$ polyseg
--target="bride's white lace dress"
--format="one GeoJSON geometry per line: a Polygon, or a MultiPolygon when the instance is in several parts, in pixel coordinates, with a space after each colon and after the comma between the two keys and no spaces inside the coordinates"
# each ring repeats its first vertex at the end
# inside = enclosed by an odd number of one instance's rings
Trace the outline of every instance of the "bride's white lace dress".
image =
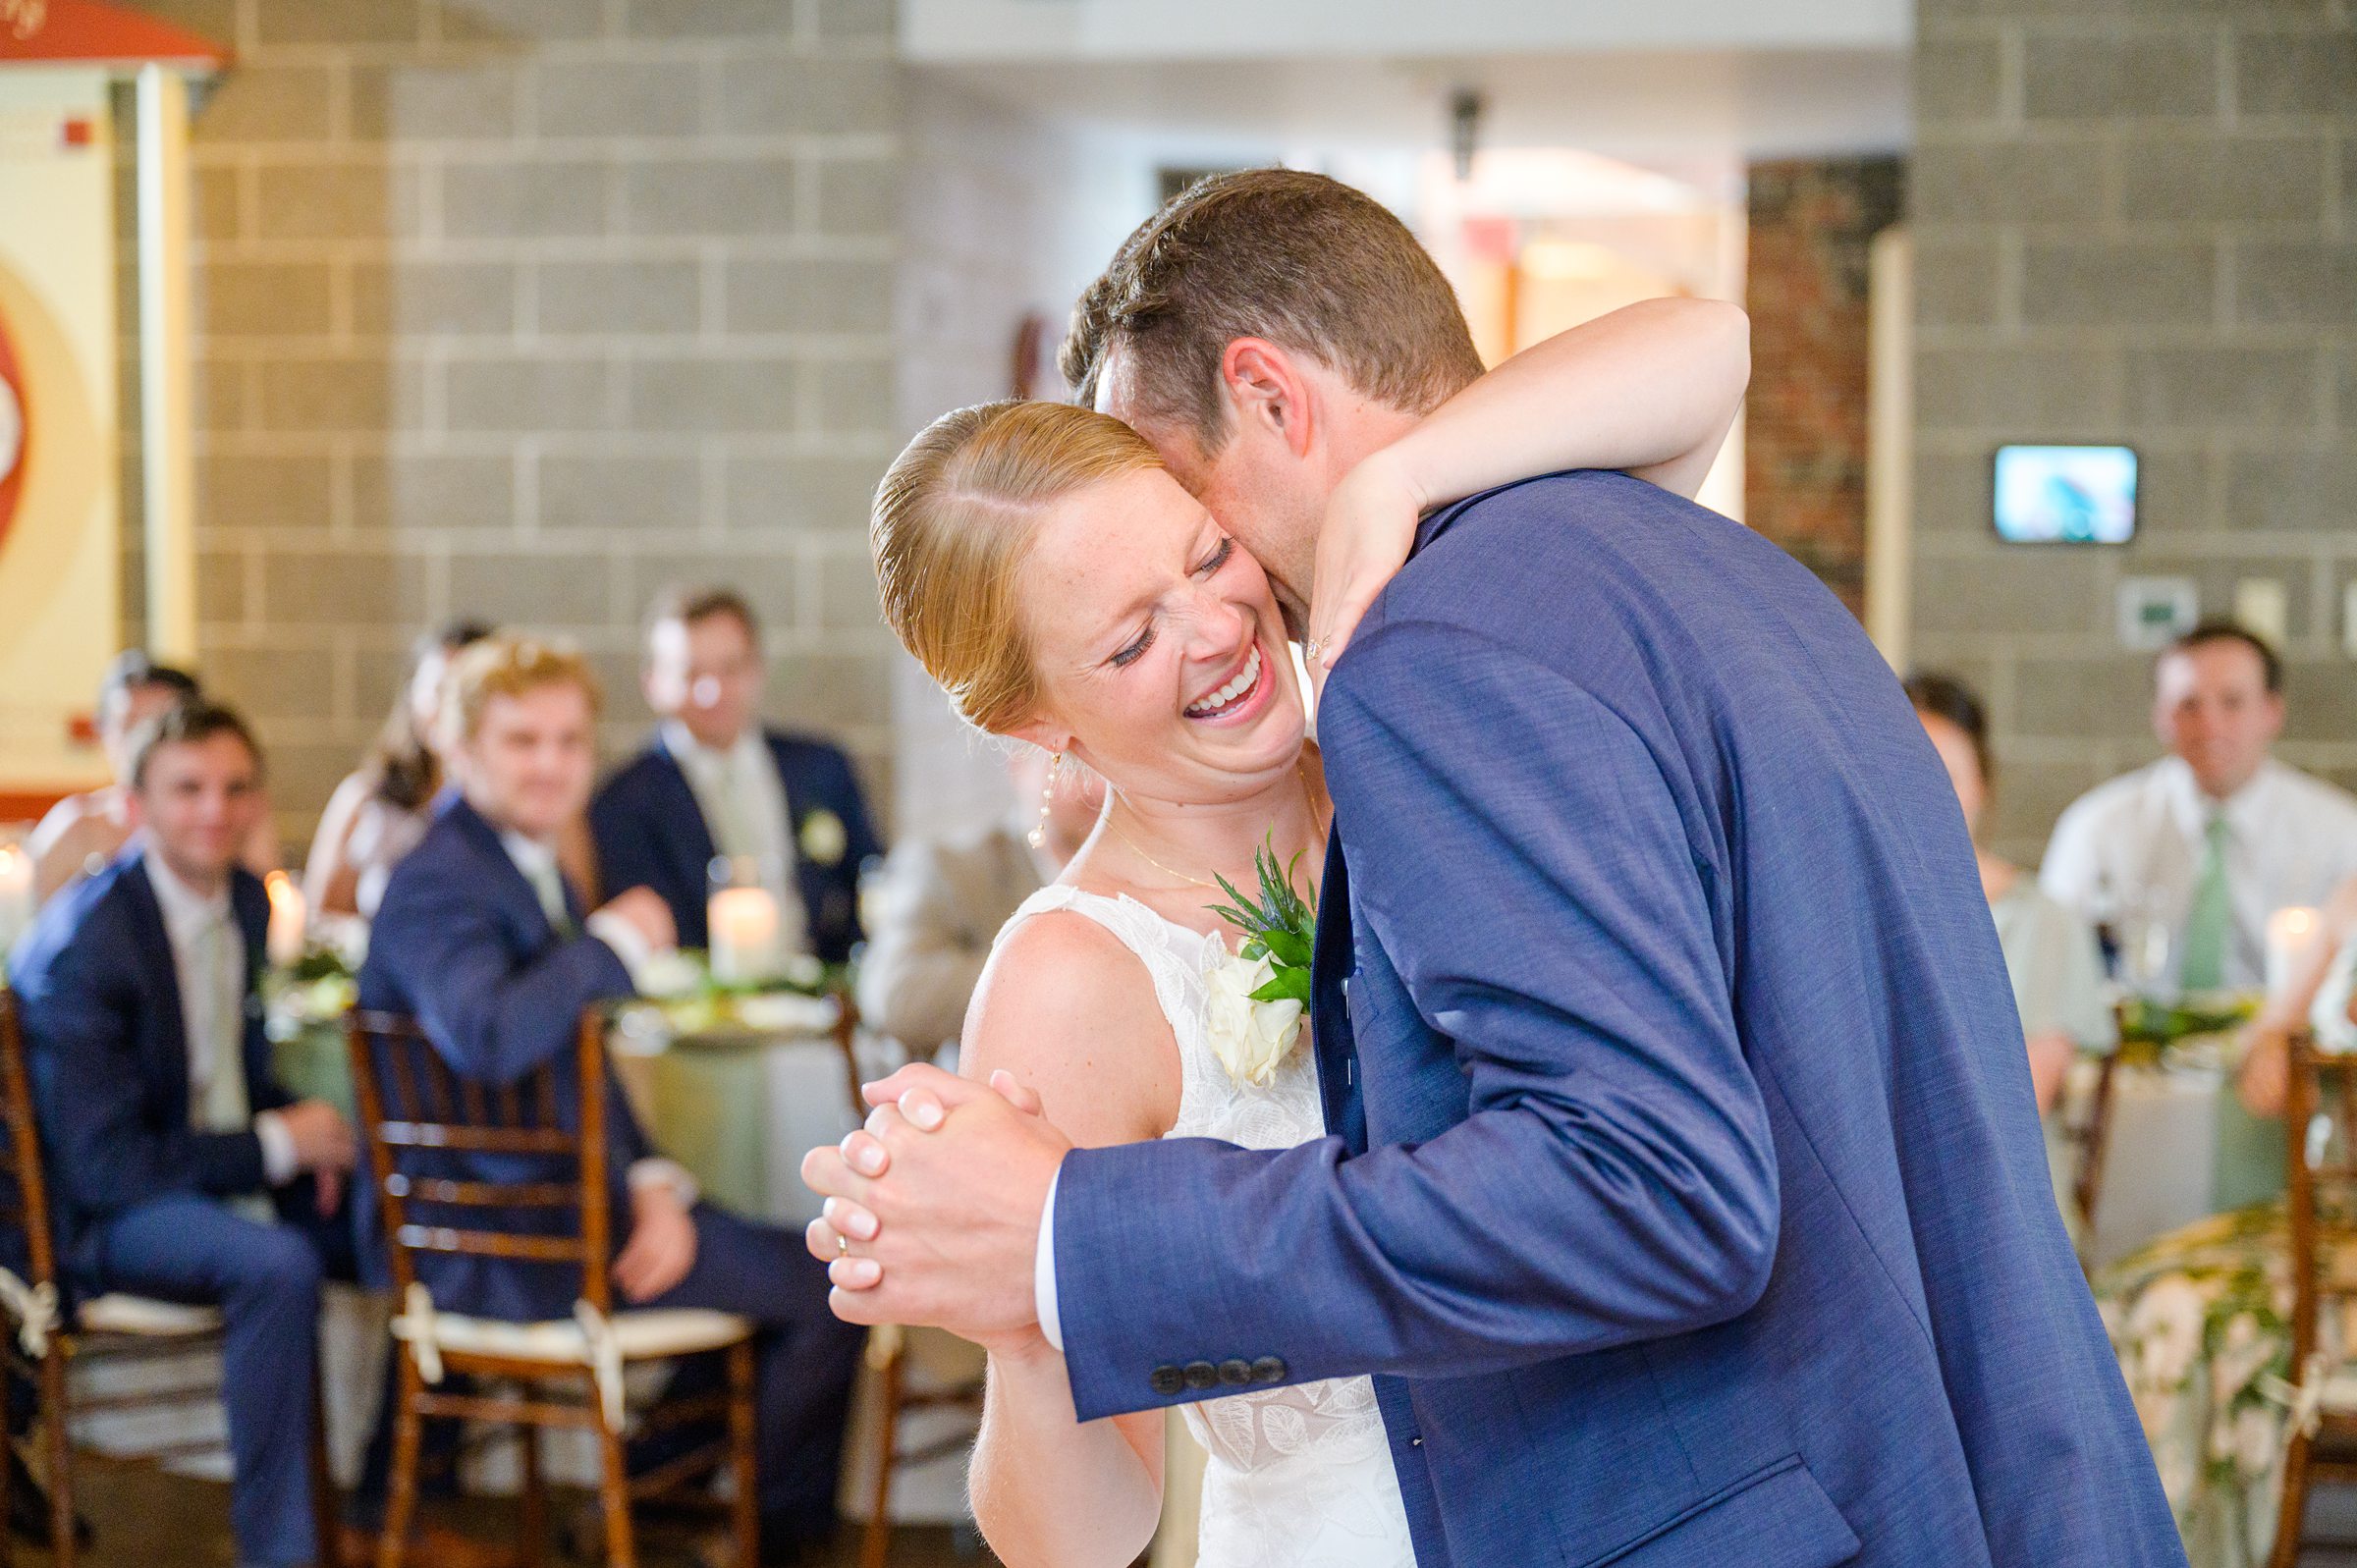
{"type": "MultiPolygon", "coordinates": [[[[1198,1568],[1414,1568],[1412,1544],[1381,1417],[1369,1379],[1355,1377],[1229,1396],[1184,1406],[1186,1423],[1210,1455],[1201,1499],[1198,1568]]],[[[1286,1148],[1323,1135],[1323,1118],[1313,1056],[1305,1038],[1263,1088],[1238,1083],[1214,1055],[1208,1040],[1206,972],[1230,950],[1219,938],[1177,925],[1134,900],[1051,885],[1022,903],[1000,938],[1036,914],[1069,909],[1109,930],[1141,960],[1177,1041],[1182,1069],[1181,1099],[1172,1137],[1207,1137],[1252,1148],[1286,1148]]]]}

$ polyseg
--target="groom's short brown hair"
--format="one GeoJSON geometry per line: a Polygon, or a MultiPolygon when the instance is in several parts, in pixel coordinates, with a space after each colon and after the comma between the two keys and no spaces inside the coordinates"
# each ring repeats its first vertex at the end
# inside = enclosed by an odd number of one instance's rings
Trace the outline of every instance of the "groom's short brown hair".
{"type": "Polygon", "coordinates": [[[1230,341],[1255,336],[1318,358],[1367,397],[1415,412],[1427,411],[1484,371],[1456,297],[1442,272],[1400,220],[1366,194],[1322,175],[1268,167],[1208,177],[1178,195],[1131,235],[1077,303],[1058,363],[1079,402],[1092,403],[1108,351],[1118,343],[1128,352],[1138,412],[1150,423],[1187,428],[1206,456],[1217,455],[1228,437],[1219,364],[1230,341]]]}

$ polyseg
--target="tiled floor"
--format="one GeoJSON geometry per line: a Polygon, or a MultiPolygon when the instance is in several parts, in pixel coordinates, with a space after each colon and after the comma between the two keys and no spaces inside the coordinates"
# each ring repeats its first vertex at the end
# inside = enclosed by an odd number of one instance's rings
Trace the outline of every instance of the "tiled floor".
{"type": "MultiPolygon", "coordinates": [[[[228,1529],[226,1488],[218,1484],[166,1474],[154,1468],[82,1456],[76,1469],[81,1510],[97,1532],[94,1549],[78,1560],[87,1568],[235,1568],[228,1529]]],[[[890,1558],[893,1568],[989,1568],[996,1561],[985,1553],[959,1556],[947,1528],[897,1530],[890,1558]]],[[[495,1499],[466,1504],[464,1513],[438,1515],[488,1541],[499,1541],[512,1526],[512,1512],[495,1499]]],[[[651,1534],[642,1546],[644,1568],[684,1568],[690,1558],[677,1543],[679,1538],[651,1534]]],[[[847,1526],[830,1557],[812,1568],[850,1568],[856,1561],[859,1532],[847,1526]]],[[[567,1518],[582,1499],[559,1491],[554,1504],[557,1518],[567,1518]]],[[[19,1561],[46,1561],[45,1554],[26,1552],[19,1561]]]]}

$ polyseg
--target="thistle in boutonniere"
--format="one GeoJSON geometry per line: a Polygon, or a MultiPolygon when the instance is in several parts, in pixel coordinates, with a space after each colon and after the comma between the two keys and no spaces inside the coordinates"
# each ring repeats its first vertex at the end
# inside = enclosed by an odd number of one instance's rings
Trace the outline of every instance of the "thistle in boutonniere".
{"type": "Polygon", "coordinates": [[[1248,898],[1223,877],[1217,880],[1232,904],[1212,906],[1212,911],[1243,933],[1241,947],[1209,967],[1207,1028],[1213,1053],[1237,1082],[1264,1087],[1300,1040],[1303,1014],[1309,1000],[1315,926],[1314,886],[1307,899],[1294,890],[1293,873],[1300,858],[1281,867],[1271,847],[1256,853],[1259,899],[1248,898]]]}
{"type": "Polygon", "coordinates": [[[809,813],[801,822],[797,835],[799,850],[805,859],[820,867],[832,867],[842,860],[849,846],[847,827],[841,818],[831,810],[820,808],[809,813]]]}

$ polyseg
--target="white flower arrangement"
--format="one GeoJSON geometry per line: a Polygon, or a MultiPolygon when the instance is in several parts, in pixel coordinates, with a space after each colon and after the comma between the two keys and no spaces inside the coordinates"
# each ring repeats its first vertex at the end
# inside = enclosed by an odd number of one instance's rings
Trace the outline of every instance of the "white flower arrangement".
{"type": "Polygon", "coordinates": [[[1311,961],[1315,933],[1314,887],[1306,899],[1292,888],[1292,866],[1280,866],[1272,849],[1256,853],[1259,901],[1250,900],[1223,877],[1218,883],[1233,904],[1212,909],[1244,935],[1238,951],[1231,955],[1221,944],[1219,960],[1207,962],[1207,1029],[1214,1054],[1237,1083],[1264,1088],[1301,1040],[1304,1011],[1310,997],[1311,961]]]}
{"type": "Polygon", "coordinates": [[[1276,978],[1276,966],[1266,951],[1252,958],[1227,953],[1223,943],[1221,956],[1207,963],[1208,1005],[1205,1024],[1214,1055],[1237,1082],[1265,1088],[1279,1065],[1297,1047],[1302,1031],[1303,1003],[1289,996],[1274,1000],[1257,1000],[1254,994],[1268,987],[1276,978]]]}

